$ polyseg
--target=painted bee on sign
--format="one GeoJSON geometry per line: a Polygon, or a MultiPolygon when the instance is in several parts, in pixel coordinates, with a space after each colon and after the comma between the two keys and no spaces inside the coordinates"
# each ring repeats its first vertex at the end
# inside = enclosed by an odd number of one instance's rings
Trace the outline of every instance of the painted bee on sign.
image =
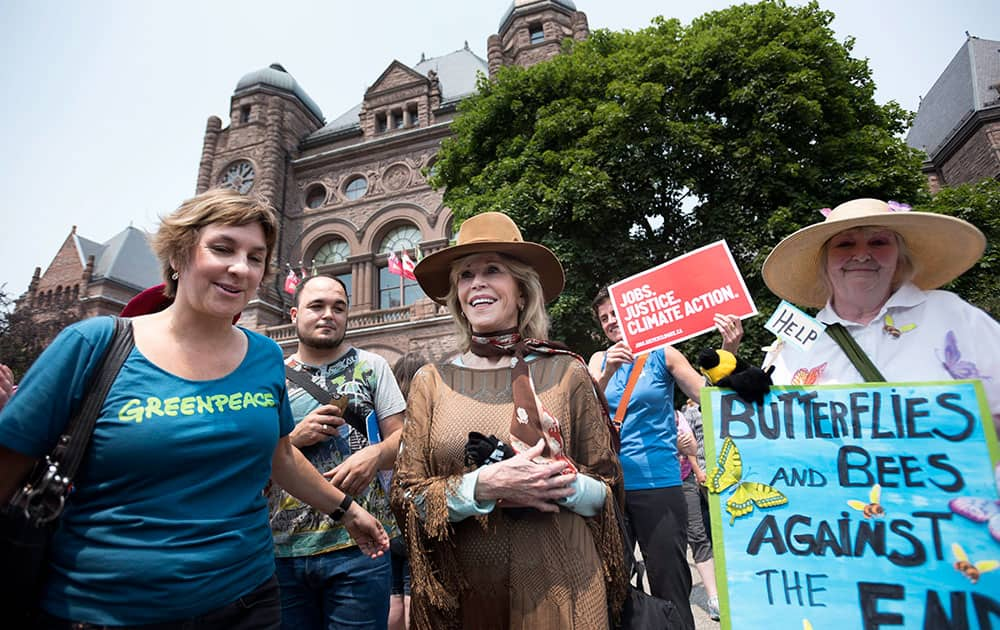
{"type": "Polygon", "coordinates": [[[869,493],[869,503],[857,500],[850,500],[847,502],[849,506],[856,510],[863,512],[864,518],[879,518],[885,515],[885,511],[883,507],[880,503],[881,488],[879,484],[875,484],[871,489],[869,493]]]}
{"type": "Polygon", "coordinates": [[[957,543],[953,543],[951,547],[956,560],[953,565],[955,569],[962,573],[972,584],[976,584],[980,578],[982,574],[995,570],[1000,567],[1000,561],[994,560],[986,560],[972,563],[963,548],[957,543]]]}

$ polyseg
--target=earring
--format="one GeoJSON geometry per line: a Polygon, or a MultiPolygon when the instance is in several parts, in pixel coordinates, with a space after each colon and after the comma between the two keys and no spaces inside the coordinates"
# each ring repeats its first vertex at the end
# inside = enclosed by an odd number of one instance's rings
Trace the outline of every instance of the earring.
{"type": "Polygon", "coordinates": [[[178,280],[179,276],[178,272],[176,271],[170,276],[171,278],[171,279],[175,281],[178,280]]]}

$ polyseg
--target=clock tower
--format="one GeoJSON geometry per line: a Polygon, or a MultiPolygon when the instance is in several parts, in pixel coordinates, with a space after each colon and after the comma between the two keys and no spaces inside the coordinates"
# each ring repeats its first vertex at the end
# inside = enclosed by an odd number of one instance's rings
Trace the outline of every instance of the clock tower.
{"type": "MultiPolygon", "coordinates": [[[[285,260],[287,235],[285,230],[284,211],[286,183],[290,175],[290,162],[299,156],[300,140],[322,127],[324,121],[322,111],[282,65],[275,63],[266,68],[250,72],[239,80],[231,100],[229,125],[223,130],[221,120],[216,116],[209,117],[205,133],[197,185],[197,193],[219,186],[231,187],[245,194],[254,193],[267,200],[278,213],[282,229],[277,250],[279,260],[285,260]]],[[[243,314],[241,322],[248,327],[260,328],[281,323],[284,313],[279,284],[281,278],[275,278],[260,289],[243,314]]]]}

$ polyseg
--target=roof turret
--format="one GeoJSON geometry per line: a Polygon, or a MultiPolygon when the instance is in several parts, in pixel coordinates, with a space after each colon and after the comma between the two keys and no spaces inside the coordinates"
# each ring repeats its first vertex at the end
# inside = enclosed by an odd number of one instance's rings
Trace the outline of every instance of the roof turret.
{"type": "Polygon", "coordinates": [[[263,85],[278,89],[292,94],[314,115],[322,122],[324,118],[321,109],[280,63],[274,63],[269,66],[246,74],[238,82],[233,94],[238,94],[259,85],[263,85]]]}
{"type": "Polygon", "coordinates": [[[510,6],[501,19],[498,31],[502,32],[515,11],[537,4],[540,5],[557,5],[571,12],[575,12],[577,8],[572,0],[513,0],[510,6]]]}

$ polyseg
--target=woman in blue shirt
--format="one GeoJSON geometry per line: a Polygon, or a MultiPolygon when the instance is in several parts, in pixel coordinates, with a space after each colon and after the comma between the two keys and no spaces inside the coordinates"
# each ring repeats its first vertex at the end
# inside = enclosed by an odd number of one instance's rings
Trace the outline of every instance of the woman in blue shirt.
{"type": "MultiPolygon", "coordinates": [[[[164,297],[173,301],[165,310],[131,319],[135,343],[103,404],[90,443],[54,539],[41,598],[42,628],[70,628],[82,623],[97,625],[218,628],[277,627],[280,615],[267,506],[262,490],[270,478],[318,509],[338,513],[364,550],[379,556],[388,544],[380,523],[325,480],[288,441],[293,423],[288,403],[280,348],[272,340],[232,324],[264,280],[278,235],[274,211],[258,200],[229,190],[213,190],[189,200],[164,220],[152,241],[166,278],[164,297]]],[[[38,359],[0,415],[0,499],[7,502],[37,459],[49,452],[77,406],[114,330],[111,318],[94,318],[69,326],[38,359]]]]}
{"type": "MultiPolygon", "coordinates": [[[[673,400],[675,383],[689,398],[699,399],[704,379],[678,350],[668,346],[649,353],[633,391],[627,401],[626,414],[620,428],[621,449],[620,456],[626,493],[626,517],[632,539],[638,543],[645,562],[651,593],[655,596],[672,601],[689,629],[695,628],[689,602],[692,580],[686,558],[687,536],[687,509],[682,487],[678,455],[678,437],[673,400]]],[[[605,351],[594,353],[589,363],[591,373],[605,392],[611,414],[615,415],[633,368],[634,356],[624,341],[607,288],[601,290],[592,302],[593,313],[612,345],[605,351]]],[[[716,322],[725,342],[723,347],[734,352],[743,333],[739,319],[731,316],[716,316],[716,322]]],[[[693,445],[681,443],[680,450],[688,450],[693,445]]],[[[694,440],[686,432],[681,439],[694,440]]]]}

